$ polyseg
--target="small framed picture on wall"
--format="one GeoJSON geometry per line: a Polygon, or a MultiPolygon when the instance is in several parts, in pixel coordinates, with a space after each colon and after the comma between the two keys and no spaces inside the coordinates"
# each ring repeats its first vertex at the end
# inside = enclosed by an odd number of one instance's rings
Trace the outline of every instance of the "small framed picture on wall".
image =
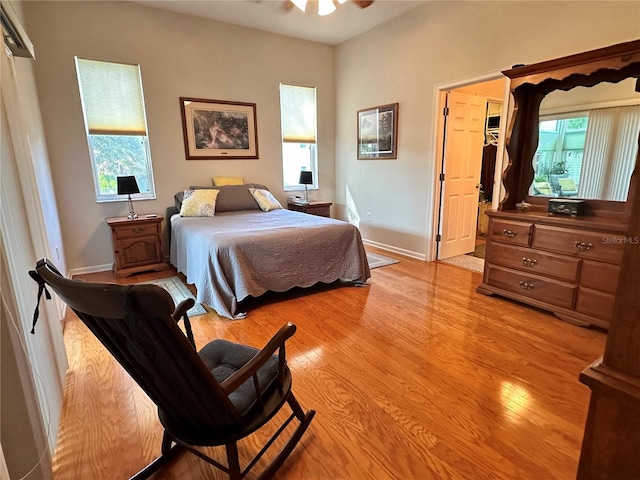
{"type": "Polygon", "coordinates": [[[390,104],[365,109],[357,111],[358,121],[358,134],[357,143],[358,152],[357,159],[397,159],[397,153],[398,109],[398,103],[390,104]]]}

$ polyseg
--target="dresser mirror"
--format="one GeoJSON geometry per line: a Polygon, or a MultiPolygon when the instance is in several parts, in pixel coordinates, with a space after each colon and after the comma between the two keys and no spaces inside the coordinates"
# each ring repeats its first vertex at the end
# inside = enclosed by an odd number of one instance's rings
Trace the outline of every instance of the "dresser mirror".
{"type": "Polygon", "coordinates": [[[638,134],[640,130],[640,94],[635,90],[636,78],[629,78],[618,83],[603,82],[592,87],[579,86],[567,91],[555,90],[546,95],[540,104],[538,145],[533,160],[534,177],[528,195],[543,197],[560,197],[626,202],[629,184],[638,150],[638,134]]]}
{"type": "Polygon", "coordinates": [[[508,165],[502,177],[506,193],[498,210],[515,209],[515,204],[523,200],[546,207],[549,198],[558,196],[590,200],[589,212],[621,209],[612,204],[627,202],[631,175],[636,168],[640,127],[640,96],[638,85],[640,74],[640,41],[636,40],[593,51],[531,65],[518,66],[503,73],[511,79],[511,89],[514,100],[514,112],[507,137],[508,165]]]}

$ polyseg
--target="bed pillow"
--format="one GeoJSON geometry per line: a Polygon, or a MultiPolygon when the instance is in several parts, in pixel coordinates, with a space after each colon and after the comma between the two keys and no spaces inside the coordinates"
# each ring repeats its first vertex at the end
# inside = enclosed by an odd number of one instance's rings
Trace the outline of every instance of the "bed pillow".
{"type": "Polygon", "coordinates": [[[261,210],[265,211],[269,211],[282,208],[282,206],[274,196],[267,190],[255,188],[248,188],[251,194],[257,203],[261,210]]]}
{"type": "MultiPolygon", "coordinates": [[[[204,189],[215,189],[220,191],[216,200],[216,212],[220,212],[240,210],[260,209],[248,188],[257,188],[269,191],[267,187],[263,185],[250,183],[250,184],[227,186],[218,187],[200,186],[190,186],[189,190],[204,189]]],[[[184,191],[179,191],[174,196],[175,208],[180,212],[184,195],[184,191]]]]}
{"type": "Polygon", "coordinates": [[[249,190],[251,188],[261,188],[257,185],[253,184],[244,184],[242,185],[231,185],[219,187],[220,193],[217,200],[216,209],[217,212],[222,212],[244,210],[253,210],[260,209],[249,190]]]}
{"type": "MultiPolygon", "coordinates": [[[[181,209],[184,196],[184,190],[177,192],[174,196],[174,203],[175,207],[179,212],[181,209]]],[[[212,186],[189,186],[188,188],[189,190],[206,189],[216,189],[216,187],[212,186]]]]}
{"type": "Polygon", "coordinates": [[[180,211],[180,215],[184,217],[211,217],[215,215],[216,207],[216,200],[220,190],[214,189],[189,189],[184,191],[183,199],[180,211]]]}
{"type": "Polygon", "coordinates": [[[232,177],[216,176],[212,176],[212,181],[214,186],[240,185],[244,184],[244,180],[243,177],[232,177]]]}

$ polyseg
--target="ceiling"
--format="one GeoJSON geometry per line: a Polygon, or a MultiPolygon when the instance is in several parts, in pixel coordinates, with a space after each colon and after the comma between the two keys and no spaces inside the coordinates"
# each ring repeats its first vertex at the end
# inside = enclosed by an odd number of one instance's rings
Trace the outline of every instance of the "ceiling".
{"type": "Polygon", "coordinates": [[[223,22],[332,45],[336,45],[422,4],[426,0],[376,0],[372,5],[363,9],[348,1],[341,5],[334,1],[337,8],[333,14],[321,17],[317,15],[317,1],[310,0],[304,13],[295,7],[290,8],[289,0],[133,0],[134,2],[161,9],[217,20],[223,22]]]}

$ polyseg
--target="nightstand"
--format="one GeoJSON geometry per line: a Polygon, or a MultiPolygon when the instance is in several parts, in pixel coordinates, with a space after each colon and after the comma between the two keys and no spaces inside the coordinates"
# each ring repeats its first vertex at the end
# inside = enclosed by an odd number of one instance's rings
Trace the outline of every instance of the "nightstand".
{"type": "Polygon", "coordinates": [[[330,217],[330,206],[333,204],[330,202],[323,202],[317,201],[315,202],[310,202],[307,204],[303,204],[288,202],[288,209],[294,211],[325,217],[330,217]]]}
{"type": "Polygon", "coordinates": [[[115,217],[105,218],[111,229],[114,258],[113,271],[116,277],[128,276],[134,273],[151,270],[163,270],[170,267],[163,260],[161,224],[164,218],[154,215],[150,216],[141,215],[136,219],[129,219],[125,217],[115,217]]]}

